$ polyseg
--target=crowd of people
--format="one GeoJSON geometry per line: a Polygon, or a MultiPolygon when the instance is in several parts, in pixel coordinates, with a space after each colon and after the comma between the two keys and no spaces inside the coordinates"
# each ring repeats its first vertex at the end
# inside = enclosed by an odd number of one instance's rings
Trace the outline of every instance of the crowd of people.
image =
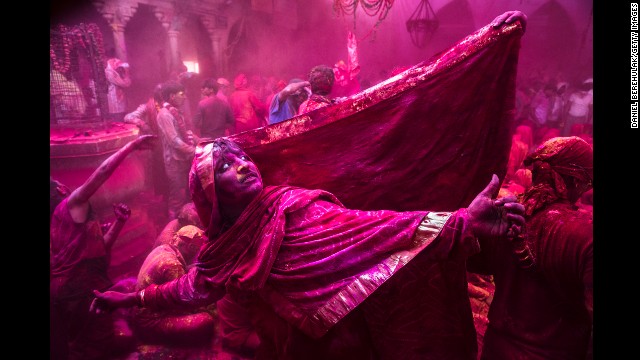
{"type": "MultiPolygon", "coordinates": [[[[593,285],[592,202],[593,158],[592,148],[593,98],[591,77],[578,84],[544,77],[521,80],[516,95],[516,120],[505,178],[487,178],[488,184],[467,206],[454,211],[363,211],[346,207],[334,194],[323,190],[264,184],[260,170],[245,151],[227,136],[277,123],[342,101],[360,90],[355,36],[348,34],[349,64],[315,65],[305,77],[264,81],[240,73],[231,82],[225,78],[203,78],[199,100],[178,77],[156,85],[148,101],[128,113],[113,109],[114,116],[138,127],[141,135],[110,156],[74,191],[50,178],[51,359],[226,359],[579,359],[592,358],[593,285]],[[134,279],[114,283],[107,274],[111,249],[131,212],[125,203],[114,204],[115,221],[104,231],[88,200],[134,150],[146,150],[145,178],[167,206],[167,221],[134,279]],[[134,342],[118,342],[117,311],[129,323],[134,342]],[[194,107],[184,111],[187,95],[194,107]]],[[[494,28],[517,21],[526,29],[526,14],[511,10],[495,18],[494,28]]]]}

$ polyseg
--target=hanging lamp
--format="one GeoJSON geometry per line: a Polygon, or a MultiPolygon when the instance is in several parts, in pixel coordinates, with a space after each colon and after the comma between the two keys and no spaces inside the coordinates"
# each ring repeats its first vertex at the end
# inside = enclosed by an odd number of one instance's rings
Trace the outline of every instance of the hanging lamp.
{"type": "Polygon", "coordinates": [[[439,28],[439,22],[428,0],[421,0],[418,6],[406,23],[406,27],[410,35],[412,43],[419,48],[424,48],[428,44],[436,30],[439,28]]]}

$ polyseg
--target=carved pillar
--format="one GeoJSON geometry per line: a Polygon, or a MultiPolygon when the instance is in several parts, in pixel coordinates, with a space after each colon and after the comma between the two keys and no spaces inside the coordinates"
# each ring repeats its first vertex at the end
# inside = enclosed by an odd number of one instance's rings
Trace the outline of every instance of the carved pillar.
{"type": "Polygon", "coordinates": [[[218,28],[215,18],[205,16],[201,17],[201,21],[207,32],[211,41],[212,47],[213,57],[213,61],[215,68],[220,75],[221,76],[227,73],[227,64],[226,57],[223,53],[223,38],[225,31],[218,28]]]}
{"type": "Polygon", "coordinates": [[[128,61],[128,57],[125,40],[124,31],[125,26],[121,24],[111,24],[113,32],[115,48],[116,57],[125,61],[128,61]]]}
{"type": "Polygon", "coordinates": [[[163,27],[167,32],[168,38],[170,55],[167,59],[168,63],[167,66],[171,71],[179,61],[179,57],[178,55],[179,51],[178,36],[180,32],[181,24],[181,20],[175,13],[173,9],[163,8],[158,7],[154,9],[154,14],[161,23],[163,27]]]}
{"type": "Polygon", "coordinates": [[[124,61],[128,61],[128,56],[124,32],[128,22],[135,13],[137,9],[138,4],[134,2],[129,3],[129,2],[102,1],[98,0],[93,2],[99,12],[107,21],[112,29],[114,41],[114,45],[116,56],[117,57],[124,61]]]}
{"type": "Polygon", "coordinates": [[[171,60],[171,64],[173,64],[173,68],[179,62],[179,58],[178,53],[179,53],[178,44],[178,39],[179,31],[174,30],[170,30],[167,32],[168,36],[169,44],[171,56],[170,55],[171,60]]]}
{"type": "Polygon", "coordinates": [[[227,74],[227,68],[225,58],[222,53],[222,37],[220,31],[216,31],[215,33],[210,35],[212,42],[212,48],[214,60],[214,64],[219,71],[220,74],[227,74]]]}

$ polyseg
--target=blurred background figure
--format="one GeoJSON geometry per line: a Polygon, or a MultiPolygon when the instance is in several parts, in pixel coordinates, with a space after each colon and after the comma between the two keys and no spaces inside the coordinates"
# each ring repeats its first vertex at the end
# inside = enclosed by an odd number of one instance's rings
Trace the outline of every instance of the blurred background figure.
{"type": "Polygon", "coordinates": [[[129,64],[117,58],[113,57],[107,60],[107,65],[105,69],[105,75],[108,82],[108,97],[109,113],[112,121],[123,122],[126,111],[127,102],[126,101],[125,88],[131,87],[131,80],[129,72],[129,64]]]}
{"type": "Polygon", "coordinates": [[[357,41],[355,35],[350,30],[347,35],[347,40],[348,60],[346,64],[343,60],[340,60],[334,65],[333,70],[335,78],[335,85],[331,94],[331,98],[344,97],[352,95],[360,91],[360,85],[357,77],[360,72],[360,67],[358,59],[357,46],[357,41]]]}
{"type": "Polygon", "coordinates": [[[224,101],[228,103],[228,98],[232,91],[231,85],[229,81],[225,78],[218,78],[217,81],[218,86],[218,90],[216,94],[217,97],[224,101]]]}
{"type": "Polygon", "coordinates": [[[245,74],[239,73],[234,80],[235,91],[231,93],[229,100],[235,119],[235,124],[236,132],[241,132],[261,127],[267,125],[268,110],[266,106],[249,87],[248,77],[245,74]]]}

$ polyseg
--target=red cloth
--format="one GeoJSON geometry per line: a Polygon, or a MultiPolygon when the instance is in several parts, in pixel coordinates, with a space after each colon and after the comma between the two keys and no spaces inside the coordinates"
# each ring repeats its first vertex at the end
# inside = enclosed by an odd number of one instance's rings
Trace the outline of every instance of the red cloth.
{"type": "Polygon", "coordinates": [[[324,107],[263,128],[230,137],[248,153],[260,170],[266,185],[290,185],[313,189],[320,188],[332,193],[349,208],[366,209],[415,210],[426,208],[451,211],[467,205],[486,185],[494,172],[503,179],[509,155],[515,110],[515,85],[521,28],[517,22],[497,29],[486,26],[435,58],[408,69],[397,77],[378,84],[341,103],[324,107]]]}

